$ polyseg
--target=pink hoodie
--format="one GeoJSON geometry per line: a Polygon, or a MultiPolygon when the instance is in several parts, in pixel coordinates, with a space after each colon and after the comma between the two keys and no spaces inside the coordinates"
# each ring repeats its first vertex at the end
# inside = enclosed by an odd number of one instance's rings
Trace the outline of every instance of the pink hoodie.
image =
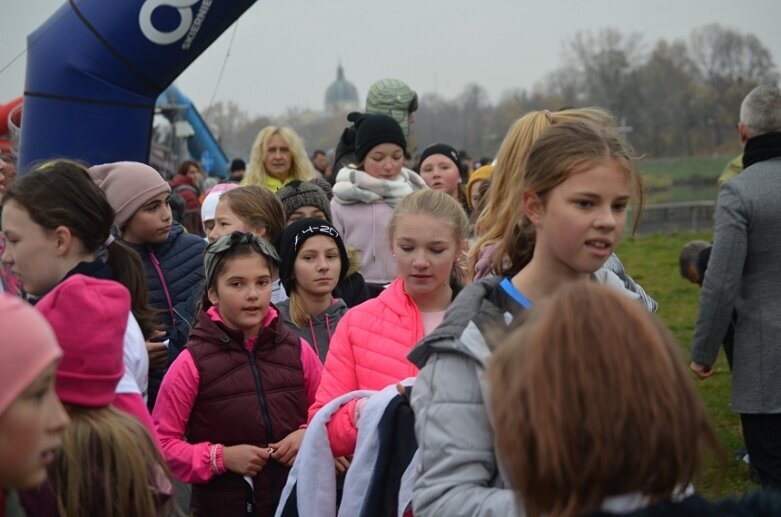
{"type": "MultiPolygon", "coordinates": [[[[316,400],[309,410],[310,421],[321,407],[339,396],[351,391],[363,389],[380,390],[403,379],[417,375],[418,369],[405,358],[410,350],[425,334],[420,312],[413,300],[404,290],[402,279],[397,278],[376,298],[367,301],[349,310],[341,319],[332,338],[316,400]]],[[[334,456],[347,456],[354,452],[357,436],[357,429],[355,425],[355,409],[358,399],[341,407],[333,416],[328,425],[329,439],[334,456]]]]}

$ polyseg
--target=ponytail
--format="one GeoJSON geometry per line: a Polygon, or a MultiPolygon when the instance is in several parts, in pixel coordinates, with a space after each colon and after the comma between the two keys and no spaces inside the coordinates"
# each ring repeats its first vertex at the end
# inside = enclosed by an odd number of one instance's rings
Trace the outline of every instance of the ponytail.
{"type": "Polygon", "coordinates": [[[156,318],[159,312],[148,306],[147,301],[148,289],[147,280],[142,260],[136,251],[115,238],[107,247],[108,255],[105,263],[111,268],[113,279],[123,285],[129,290],[131,297],[131,310],[140,327],[145,340],[149,340],[159,328],[156,318]]]}
{"type": "Polygon", "coordinates": [[[289,294],[290,302],[289,306],[290,308],[290,316],[293,323],[300,328],[306,326],[310,320],[310,315],[306,309],[303,299],[297,292],[295,287],[295,285],[289,294]]]}

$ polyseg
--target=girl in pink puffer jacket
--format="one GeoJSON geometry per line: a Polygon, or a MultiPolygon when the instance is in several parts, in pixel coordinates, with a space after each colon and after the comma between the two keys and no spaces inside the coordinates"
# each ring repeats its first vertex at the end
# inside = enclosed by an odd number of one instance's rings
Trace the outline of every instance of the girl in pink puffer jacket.
{"type": "MultiPolygon", "coordinates": [[[[388,226],[388,238],[399,275],[379,296],[349,310],[340,321],[332,338],[316,400],[309,410],[310,421],[320,408],[337,397],[354,390],[378,390],[417,374],[417,368],[405,358],[412,347],[442,321],[446,309],[457,292],[460,281],[457,267],[465,253],[468,230],[468,220],[461,206],[452,198],[438,191],[424,190],[405,197],[396,208],[388,226]]],[[[328,435],[334,457],[353,455],[357,438],[357,424],[365,399],[348,402],[334,414],[328,425],[328,435]]]]}

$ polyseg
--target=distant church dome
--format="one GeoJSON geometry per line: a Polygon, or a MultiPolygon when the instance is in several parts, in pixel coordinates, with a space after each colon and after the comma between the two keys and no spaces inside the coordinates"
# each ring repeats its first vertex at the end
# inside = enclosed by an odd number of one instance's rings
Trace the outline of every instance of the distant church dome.
{"type": "Polygon", "coordinates": [[[345,79],[343,67],[339,64],[337,71],[337,79],[327,88],[325,96],[325,109],[330,112],[349,111],[360,110],[360,101],[356,87],[350,82],[345,79]]]}

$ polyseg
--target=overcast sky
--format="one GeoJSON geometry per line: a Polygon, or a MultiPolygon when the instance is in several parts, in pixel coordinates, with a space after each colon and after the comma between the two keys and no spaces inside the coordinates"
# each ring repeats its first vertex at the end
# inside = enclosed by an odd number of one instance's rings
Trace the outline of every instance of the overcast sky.
{"type": "MultiPolygon", "coordinates": [[[[216,100],[234,100],[250,114],[280,115],[289,106],[322,110],[325,89],[335,79],[337,63],[341,60],[348,80],[356,85],[362,100],[369,85],[379,77],[400,77],[420,93],[436,92],[448,98],[456,96],[468,82],[482,83],[495,103],[506,90],[530,88],[560,64],[563,43],[579,31],[596,31],[610,26],[625,33],[642,32],[648,49],[659,39],[687,38],[692,29],[715,22],[741,32],[754,34],[769,48],[777,67],[781,62],[781,0],[544,0],[532,2],[521,0],[258,0],[241,18],[219,88],[217,82],[234,27],[230,28],[176,80],[181,89],[204,112],[216,90],[216,100]]],[[[61,5],[63,0],[0,0],[0,70],[25,50],[27,36],[61,5]]],[[[0,104],[23,94],[25,63],[24,55],[0,74],[0,104]]]]}

